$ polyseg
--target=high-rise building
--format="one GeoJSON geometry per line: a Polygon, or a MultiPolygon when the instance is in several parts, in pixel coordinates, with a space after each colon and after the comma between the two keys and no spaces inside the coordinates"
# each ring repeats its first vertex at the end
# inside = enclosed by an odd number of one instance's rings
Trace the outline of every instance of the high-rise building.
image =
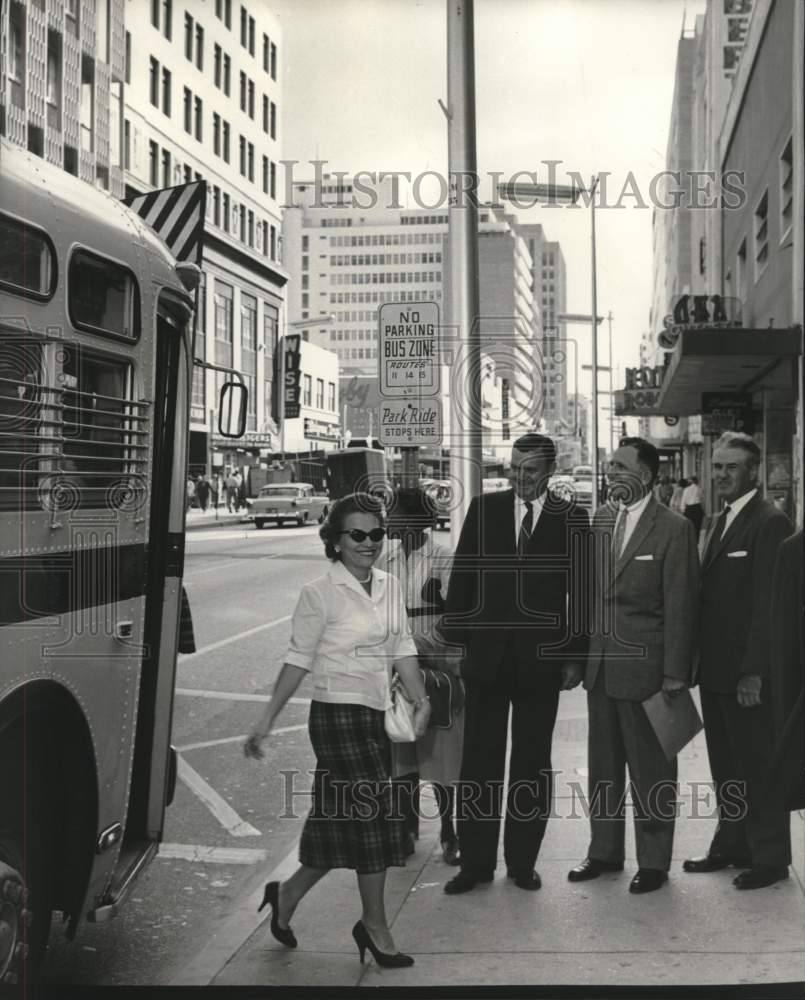
{"type": "Polygon", "coordinates": [[[568,395],[568,359],[575,355],[575,349],[567,343],[567,325],[558,318],[567,312],[567,280],[565,260],[559,241],[547,241],[541,224],[521,224],[518,229],[527,243],[532,261],[533,294],[540,307],[542,318],[542,344],[544,391],[544,427],[547,432],[556,436],[572,434],[572,426],[566,419],[568,395]]]}
{"type": "Polygon", "coordinates": [[[281,263],[280,114],[282,105],[280,79],[281,38],[278,18],[261,2],[233,4],[231,0],[186,0],[181,5],[169,0],[129,0],[126,6],[125,57],[126,96],[123,129],[123,163],[128,194],[204,180],[207,193],[203,275],[196,335],[196,356],[241,371],[249,388],[247,436],[236,448],[217,436],[210,421],[224,375],[196,370],[191,411],[190,463],[193,471],[222,471],[226,464],[248,465],[261,453],[278,450],[277,403],[277,351],[287,274],[281,263]]]}
{"type": "MultiPolygon", "coordinates": [[[[372,199],[366,199],[366,187],[355,188],[350,178],[325,174],[315,180],[293,183],[293,205],[285,209],[283,223],[285,262],[292,276],[288,294],[288,312],[293,320],[312,320],[332,313],[331,326],[311,329],[304,335],[320,346],[328,346],[338,354],[344,388],[354,376],[361,380],[377,376],[377,312],[384,302],[435,302],[442,308],[446,297],[449,271],[446,260],[447,210],[401,209],[387,180],[374,186],[372,199]]],[[[535,428],[542,414],[542,375],[539,309],[533,298],[530,254],[514,219],[484,205],[479,212],[480,327],[485,364],[493,367],[492,381],[500,380],[499,431],[489,437],[496,447],[507,448],[517,434],[535,428]]],[[[449,354],[449,338],[443,336],[443,348],[449,354]]]]}
{"type": "Polygon", "coordinates": [[[121,197],[124,189],[122,166],[122,97],[125,67],[124,0],[107,0],[101,4],[85,0],[36,0],[27,3],[12,1],[3,4],[0,16],[0,134],[78,177],[121,197]]]}

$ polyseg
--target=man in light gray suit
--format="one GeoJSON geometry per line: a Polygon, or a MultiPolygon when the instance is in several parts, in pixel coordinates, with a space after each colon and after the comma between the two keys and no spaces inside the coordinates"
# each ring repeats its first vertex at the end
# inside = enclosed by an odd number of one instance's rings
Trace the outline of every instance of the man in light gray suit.
{"type": "Polygon", "coordinates": [[[662,690],[669,699],[686,689],[691,674],[698,590],[698,561],[695,533],[691,521],[658,503],[651,492],[660,465],[657,449],[642,438],[624,438],[611,460],[609,503],[597,511],[593,525],[596,560],[595,585],[595,620],[584,684],[588,692],[589,732],[588,748],[591,840],[587,858],[567,875],[570,881],[578,882],[623,869],[625,828],[625,772],[628,765],[634,811],[638,869],[628,888],[634,893],[653,892],[665,883],[671,862],[676,796],[677,763],[667,760],[641,702],[662,690]]]}

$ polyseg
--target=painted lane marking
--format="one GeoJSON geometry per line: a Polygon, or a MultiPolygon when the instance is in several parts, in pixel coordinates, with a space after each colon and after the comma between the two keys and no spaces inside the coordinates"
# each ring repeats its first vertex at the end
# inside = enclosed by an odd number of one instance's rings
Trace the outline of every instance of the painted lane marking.
{"type": "MultiPolygon", "coordinates": [[[[239,735],[202,742],[189,744],[176,748],[178,753],[183,753],[187,751],[208,748],[242,741],[246,739],[246,734],[239,735]]],[[[299,731],[308,730],[308,723],[284,727],[272,730],[270,736],[299,731]]]]}
{"type": "Polygon", "coordinates": [[[161,843],[159,849],[158,857],[164,859],[175,859],[206,863],[250,865],[256,864],[267,860],[268,851],[261,849],[233,848],[171,843],[161,843]]]}
{"type": "Polygon", "coordinates": [[[181,655],[178,660],[178,665],[180,666],[193,659],[236,642],[260,632],[291,620],[292,615],[290,614],[274,620],[233,635],[227,638],[198,649],[193,653],[181,655]]]}
{"type": "Polygon", "coordinates": [[[235,811],[182,757],[177,756],[178,765],[177,772],[178,776],[203,803],[223,827],[233,836],[261,836],[261,832],[240,817],[235,811]]]}

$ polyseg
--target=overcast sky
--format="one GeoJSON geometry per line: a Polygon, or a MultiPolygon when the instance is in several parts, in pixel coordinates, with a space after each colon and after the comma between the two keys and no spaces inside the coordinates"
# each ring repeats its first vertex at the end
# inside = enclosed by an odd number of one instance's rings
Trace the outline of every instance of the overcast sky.
{"type": "MultiPolygon", "coordinates": [[[[677,48],[684,16],[689,30],[705,6],[703,0],[475,0],[475,22],[478,164],[480,175],[535,170],[546,179],[545,159],[561,160],[564,166],[586,176],[609,170],[609,201],[615,203],[631,170],[647,202],[650,177],[664,168],[677,48]]],[[[283,156],[303,162],[295,176],[303,177],[305,161],[324,159],[333,170],[447,171],[446,122],[437,100],[446,100],[446,3],[440,0],[280,0],[272,5],[283,27],[283,156]]],[[[621,208],[597,213],[598,283],[599,314],[612,310],[615,365],[636,365],[640,338],[648,323],[652,283],[651,208],[635,208],[635,197],[624,197],[621,208]]],[[[545,207],[518,212],[521,221],[542,222],[550,239],[560,239],[568,265],[568,311],[590,313],[590,213],[545,207]]],[[[589,362],[589,330],[576,327],[583,362],[589,362]]],[[[606,326],[602,327],[600,364],[606,364],[606,326]]],[[[588,393],[590,373],[581,374],[581,390],[588,393]]]]}

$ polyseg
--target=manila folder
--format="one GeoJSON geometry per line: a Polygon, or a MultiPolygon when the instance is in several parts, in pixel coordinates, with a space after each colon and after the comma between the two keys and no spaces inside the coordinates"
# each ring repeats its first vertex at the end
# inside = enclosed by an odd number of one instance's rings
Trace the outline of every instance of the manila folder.
{"type": "Polygon", "coordinates": [[[704,727],[689,689],[687,689],[672,697],[667,695],[661,690],[642,703],[652,727],[668,761],[672,761],[683,747],[704,727]]]}

